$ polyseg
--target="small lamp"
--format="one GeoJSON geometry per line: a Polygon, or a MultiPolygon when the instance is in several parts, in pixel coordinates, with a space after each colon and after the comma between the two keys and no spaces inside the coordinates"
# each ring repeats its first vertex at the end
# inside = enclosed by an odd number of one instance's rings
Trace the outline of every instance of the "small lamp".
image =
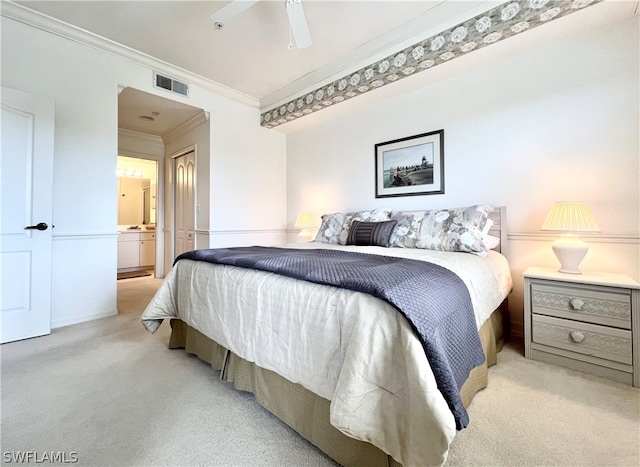
{"type": "Polygon", "coordinates": [[[564,233],[560,238],[553,242],[552,248],[561,265],[559,272],[571,274],[581,274],[579,266],[588,251],[588,245],[578,237],[575,233],[594,232],[600,232],[600,229],[591,211],[585,202],[557,202],[548,215],[540,229],[544,231],[559,231],[564,233]]]}
{"type": "Polygon", "coordinates": [[[304,213],[299,213],[294,225],[297,228],[301,228],[299,235],[301,237],[312,236],[310,229],[315,228],[315,221],[313,215],[309,213],[303,212],[304,213]]]}

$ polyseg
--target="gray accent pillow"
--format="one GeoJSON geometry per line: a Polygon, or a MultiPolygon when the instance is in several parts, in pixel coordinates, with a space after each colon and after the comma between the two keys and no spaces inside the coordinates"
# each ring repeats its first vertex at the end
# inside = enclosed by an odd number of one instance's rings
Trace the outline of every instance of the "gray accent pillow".
{"type": "Polygon", "coordinates": [[[398,222],[394,220],[379,222],[370,222],[352,221],[346,243],[347,245],[370,246],[376,246],[389,247],[391,235],[398,222]]]}

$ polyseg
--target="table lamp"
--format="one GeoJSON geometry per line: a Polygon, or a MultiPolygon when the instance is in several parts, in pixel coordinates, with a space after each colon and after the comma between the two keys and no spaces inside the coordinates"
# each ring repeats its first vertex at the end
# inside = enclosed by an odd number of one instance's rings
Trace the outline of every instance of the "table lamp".
{"type": "Polygon", "coordinates": [[[315,221],[313,215],[309,213],[303,212],[304,213],[299,213],[294,225],[296,228],[300,228],[299,237],[312,237],[311,229],[315,227],[315,221]]]}
{"type": "Polygon", "coordinates": [[[553,231],[564,232],[559,239],[553,242],[552,248],[561,265],[559,272],[570,274],[581,274],[579,266],[588,251],[588,245],[578,237],[577,233],[596,232],[601,231],[589,207],[584,202],[557,202],[547,216],[541,228],[544,231],[553,231]]]}

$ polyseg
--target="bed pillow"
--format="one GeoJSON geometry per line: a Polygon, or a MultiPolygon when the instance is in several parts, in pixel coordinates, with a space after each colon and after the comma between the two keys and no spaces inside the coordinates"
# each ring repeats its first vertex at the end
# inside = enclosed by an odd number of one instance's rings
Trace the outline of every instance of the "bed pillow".
{"type": "Polygon", "coordinates": [[[492,250],[497,247],[500,243],[500,239],[501,238],[486,234],[483,238],[484,244],[485,242],[486,251],[492,250]]]}
{"type": "Polygon", "coordinates": [[[473,206],[450,209],[428,211],[421,224],[417,248],[446,251],[463,252],[478,254],[484,256],[489,249],[490,241],[487,237],[493,222],[488,216],[494,209],[487,205],[475,205],[473,206]]]}
{"type": "Polygon", "coordinates": [[[368,222],[378,222],[390,220],[390,209],[375,209],[371,210],[343,213],[326,214],[322,216],[322,223],[315,239],[316,242],[346,245],[346,242],[351,224],[354,220],[368,222]]]}
{"type": "Polygon", "coordinates": [[[345,213],[341,232],[338,239],[338,243],[342,245],[346,245],[346,243],[350,228],[353,221],[370,222],[380,222],[389,220],[391,212],[389,209],[376,209],[372,210],[369,210],[345,213]]]}
{"type": "Polygon", "coordinates": [[[390,244],[391,247],[411,248],[416,248],[421,224],[427,212],[423,210],[421,211],[396,211],[391,213],[391,219],[396,221],[397,225],[391,235],[390,244]]]}
{"type": "Polygon", "coordinates": [[[365,222],[354,220],[351,224],[346,242],[347,245],[370,246],[374,246],[389,247],[391,235],[398,221],[393,220],[378,222],[365,222]]]}
{"type": "Polygon", "coordinates": [[[344,220],[344,213],[333,213],[331,214],[325,214],[321,217],[322,221],[314,241],[316,242],[325,243],[336,244],[338,243],[338,239],[341,233],[344,220]]]}

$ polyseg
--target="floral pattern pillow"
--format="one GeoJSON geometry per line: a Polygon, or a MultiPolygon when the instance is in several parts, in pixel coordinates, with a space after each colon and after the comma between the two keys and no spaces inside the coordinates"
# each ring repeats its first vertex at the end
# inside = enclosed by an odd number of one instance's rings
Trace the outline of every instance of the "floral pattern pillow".
{"type": "Polygon", "coordinates": [[[344,213],[333,213],[331,214],[324,214],[322,217],[322,221],[314,241],[317,242],[324,243],[337,244],[342,228],[344,221],[344,213]]]}
{"type": "Polygon", "coordinates": [[[484,256],[490,245],[488,237],[488,232],[494,222],[488,216],[494,209],[487,205],[475,205],[469,207],[429,211],[426,214],[421,224],[417,247],[426,249],[472,253],[484,256]]]}
{"type": "Polygon", "coordinates": [[[392,212],[391,219],[397,221],[397,225],[392,234],[390,240],[390,247],[411,248],[416,248],[419,237],[420,228],[427,211],[421,210],[423,211],[398,211],[392,212]]]}
{"type": "Polygon", "coordinates": [[[390,209],[375,209],[373,210],[359,211],[355,212],[326,214],[322,216],[322,223],[315,239],[316,242],[346,245],[348,235],[351,224],[354,220],[366,222],[378,222],[390,220],[390,209]]]}

